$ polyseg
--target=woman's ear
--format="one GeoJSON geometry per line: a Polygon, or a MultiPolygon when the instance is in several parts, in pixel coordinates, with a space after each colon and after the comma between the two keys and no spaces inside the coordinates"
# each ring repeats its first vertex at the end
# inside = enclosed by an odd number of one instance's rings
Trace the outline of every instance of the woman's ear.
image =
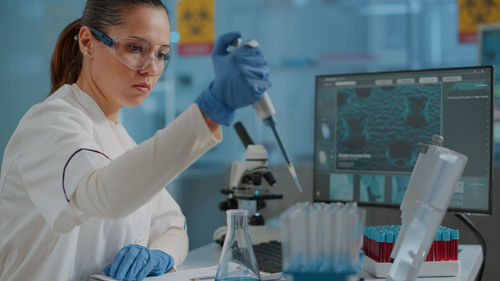
{"type": "Polygon", "coordinates": [[[79,40],[78,40],[81,53],[85,56],[90,56],[93,52],[92,46],[93,38],[91,31],[87,26],[82,26],[79,32],[79,40]]]}

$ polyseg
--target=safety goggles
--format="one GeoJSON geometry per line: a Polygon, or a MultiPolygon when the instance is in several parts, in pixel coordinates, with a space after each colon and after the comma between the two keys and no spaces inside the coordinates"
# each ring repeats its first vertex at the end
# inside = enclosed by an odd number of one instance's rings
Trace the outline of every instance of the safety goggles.
{"type": "Polygon", "coordinates": [[[89,27],[94,36],[107,46],[108,46],[113,54],[125,65],[134,70],[142,70],[148,67],[152,63],[154,63],[156,70],[154,74],[160,74],[167,68],[171,58],[170,50],[170,46],[166,45],[153,47],[150,42],[144,39],[136,37],[127,37],[116,39],[114,39],[102,32],[90,26],[89,27]],[[154,49],[153,56],[150,52],[154,49]]]}

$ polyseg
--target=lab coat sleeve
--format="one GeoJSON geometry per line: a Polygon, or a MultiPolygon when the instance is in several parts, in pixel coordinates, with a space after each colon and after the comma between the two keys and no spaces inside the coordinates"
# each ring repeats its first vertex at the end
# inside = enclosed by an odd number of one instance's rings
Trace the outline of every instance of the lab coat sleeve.
{"type": "Polygon", "coordinates": [[[124,217],[152,199],[176,176],[204,153],[219,142],[212,133],[205,122],[197,105],[193,104],[183,113],[165,128],[157,132],[153,137],[115,159],[108,165],[92,172],[80,182],[73,197],[73,206],[75,213],[87,216],[115,219],[124,217]]]}
{"type": "Polygon", "coordinates": [[[153,209],[149,239],[148,248],[161,250],[173,257],[175,266],[178,266],[182,264],[186,257],[188,252],[188,238],[186,226],[186,219],[178,205],[171,196],[166,189],[163,189],[155,199],[153,209]]]}
{"type": "Polygon", "coordinates": [[[109,164],[110,160],[101,152],[92,135],[91,130],[90,120],[85,118],[85,115],[67,104],[62,99],[54,102],[47,102],[43,106],[37,105],[30,109],[21,121],[18,128],[21,144],[19,160],[19,169],[22,181],[33,203],[52,228],[56,220],[67,206],[74,191],[80,180],[94,170],[109,164]]]}

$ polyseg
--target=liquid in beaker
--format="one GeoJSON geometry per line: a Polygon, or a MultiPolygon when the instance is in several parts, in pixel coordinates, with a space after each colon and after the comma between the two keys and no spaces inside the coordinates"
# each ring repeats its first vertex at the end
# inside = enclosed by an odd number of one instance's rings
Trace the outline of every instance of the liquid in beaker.
{"type": "Polygon", "coordinates": [[[239,280],[243,281],[260,280],[259,271],[254,252],[248,231],[247,214],[247,210],[238,209],[226,210],[227,220],[227,231],[222,250],[215,281],[235,281],[239,280]]]}

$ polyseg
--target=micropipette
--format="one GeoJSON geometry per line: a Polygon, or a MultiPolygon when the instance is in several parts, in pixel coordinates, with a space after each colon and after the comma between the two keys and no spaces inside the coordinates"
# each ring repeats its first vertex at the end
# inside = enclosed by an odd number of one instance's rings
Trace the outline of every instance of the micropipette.
{"type": "MultiPolygon", "coordinates": [[[[270,127],[277,141],[283,155],[287,163],[288,169],[299,191],[302,193],[304,193],[298,180],[297,174],[295,169],[287,154],[278,132],[276,126],[276,122],[274,118],[276,111],[268,94],[266,91],[261,99],[253,104],[252,106],[258,118],[262,120],[266,126],[270,127]]],[[[252,40],[244,42],[241,41],[241,38],[238,38],[233,45],[236,48],[246,45],[254,48],[259,46],[259,44],[256,40],[252,40]]]]}

